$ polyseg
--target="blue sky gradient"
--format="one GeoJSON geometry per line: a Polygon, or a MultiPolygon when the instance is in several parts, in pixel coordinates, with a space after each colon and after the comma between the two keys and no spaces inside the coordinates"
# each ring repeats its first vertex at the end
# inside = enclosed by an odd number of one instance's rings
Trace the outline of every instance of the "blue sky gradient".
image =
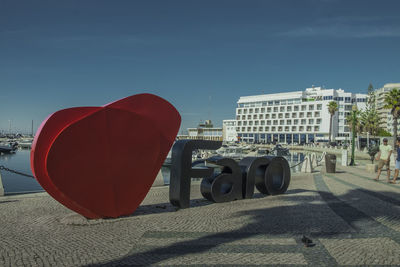
{"type": "Polygon", "coordinates": [[[170,101],[181,112],[183,129],[196,126],[200,120],[212,119],[215,125],[221,125],[223,119],[234,118],[236,102],[240,96],[256,94],[301,90],[312,85],[343,89],[354,92],[365,92],[370,82],[377,88],[388,82],[400,82],[400,1],[297,0],[255,1],[191,1],[100,1],[28,1],[0,0],[0,130],[8,131],[10,119],[14,130],[29,132],[32,119],[36,128],[50,114],[60,109],[76,106],[99,106],[130,95],[146,92],[156,94],[170,101]]]}

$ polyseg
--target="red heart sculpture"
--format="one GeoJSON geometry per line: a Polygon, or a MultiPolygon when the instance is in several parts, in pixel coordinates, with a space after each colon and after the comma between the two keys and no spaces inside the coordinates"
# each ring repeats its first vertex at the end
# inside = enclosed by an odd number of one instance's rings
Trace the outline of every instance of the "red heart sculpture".
{"type": "Polygon", "coordinates": [[[42,123],[34,140],[31,153],[31,166],[36,179],[51,196],[70,209],[88,218],[97,218],[116,217],[132,214],[144,199],[164,161],[174,141],[179,129],[181,119],[177,110],[169,103],[160,97],[149,94],[141,94],[128,97],[101,107],[81,107],[62,110],[51,115],[42,123]]]}

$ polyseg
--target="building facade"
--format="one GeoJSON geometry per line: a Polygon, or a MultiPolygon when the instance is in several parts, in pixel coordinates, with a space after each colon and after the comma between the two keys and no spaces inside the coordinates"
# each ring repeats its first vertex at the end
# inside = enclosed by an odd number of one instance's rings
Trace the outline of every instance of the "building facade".
{"type": "Polygon", "coordinates": [[[207,120],[203,123],[199,123],[199,125],[195,128],[189,128],[187,129],[188,133],[188,135],[179,135],[178,134],[177,139],[192,139],[205,140],[218,141],[222,141],[222,128],[218,127],[214,127],[211,121],[212,120],[207,120]]]}
{"type": "Polygon", "coordinates": [[[236,129],[239,140],[251,143],[272,143],[276,142],[289,144],[294,143],[300,144],[322,142],[327,142],[329,139],[329,127],[330,115],[328,111],[327,106],[330,101],[336,101],[338,104],[338,110],[333,117],[332,128],[332,140],[341,141],[349,140],[350,134],[350,130],[346,122],[346,116],[350,114],[353,105],[356,105],[358,109],[364,109],[366,102],[366,95],[347,92],[341,89],[323,89],[320,87],[312,87],[305,90],[285,93],[269,94],[240,97],[237,103],[236,114],[236,129]]]}
{"type": "Polygon", "coordinates": [[[223,124],[222,131],[223,141],[228,142],[234,142],[238,140],[237,138],[236,125],[236,120],[223,120],[223,124]]]}
{"type": "MultiPolygon", "coordinates": [[[[393,89],[396,88],[400,89],[400,83],[388,83],[383,86],[383,87],[378,89],[374,91],[375,97],[375,102],[376,108],[378,115],[380,118],[380,127],[391,133],[393,136],[393,118],[391,114],[389,109],[384,108],[385,104],[384,99],[385,99],[385,95],[393,89]]],[[[398,132],[400,132],[400,124],[398,127],[398,132]]]]}

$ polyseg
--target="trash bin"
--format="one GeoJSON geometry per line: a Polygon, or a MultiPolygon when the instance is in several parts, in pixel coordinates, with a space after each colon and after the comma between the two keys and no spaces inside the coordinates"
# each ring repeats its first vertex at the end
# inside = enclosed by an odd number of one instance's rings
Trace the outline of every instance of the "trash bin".
{"type": "Polygon", "coordinates": [[[336,155],[332,154],[326,154],[325,156],[325,160],[326,172],[329,173],[335,173],[336,167],[336,155]]]}

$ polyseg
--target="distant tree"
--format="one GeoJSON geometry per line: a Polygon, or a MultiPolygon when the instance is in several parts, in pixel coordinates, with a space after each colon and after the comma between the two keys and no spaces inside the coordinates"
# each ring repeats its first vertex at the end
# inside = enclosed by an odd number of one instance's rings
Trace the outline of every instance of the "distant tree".
{"type": "Polygon", "coordinates": [[[396,141],[397,137],[397,130],[398,120],[400,108],[400,90],[397,88],[393,88],[392,90],[387,93],[386,94],[384,100],[385,103],[384,108],[389,110],[390,108],[393,119],[393,137],[394,135],[393,142],[394,140],[393,148],[397,147],[396,141]]]}
{"type": "MultiPolygon", "coordinates": [[[[354,112],[356,112],[355,123],[355,130],[356,128],[355,134],[360,133],[362,133],[364,130],[364,126],[361,122],[361,118],[362,112],[358,110],[354,112]]],[[[346,122],[347,126],[351,129],[352,132],[353,126],[353,111],[348,115],[346,117],[346,122]]]]}
{"type": "Polygon", "coordinates": [[[327,106],[328,110],[329,114],[330,112],[330,117],[329,134],[329,144],[331,143],[332,129],[332,123],[333,117],[336,111],[338,111],[338,105],[336,101],[330,101],[327,106]]]}
{"type": "Polygon", "coordinates": [[[364,132],[368,132],[370,135],[374,136],[378,135],[378,131],[381,129],[380,124],[380,118],[376,109],[367,107],[365,110],[360,113],[360,122],[362,126],[362,128],[364,132]]]}
{"type": "Polygon", "coordinates": [[[390,137],[392,136],[390,132],[389,132],[384,129],[380,128],[377,133],[376,135],[382,137],[390,137]]]}

